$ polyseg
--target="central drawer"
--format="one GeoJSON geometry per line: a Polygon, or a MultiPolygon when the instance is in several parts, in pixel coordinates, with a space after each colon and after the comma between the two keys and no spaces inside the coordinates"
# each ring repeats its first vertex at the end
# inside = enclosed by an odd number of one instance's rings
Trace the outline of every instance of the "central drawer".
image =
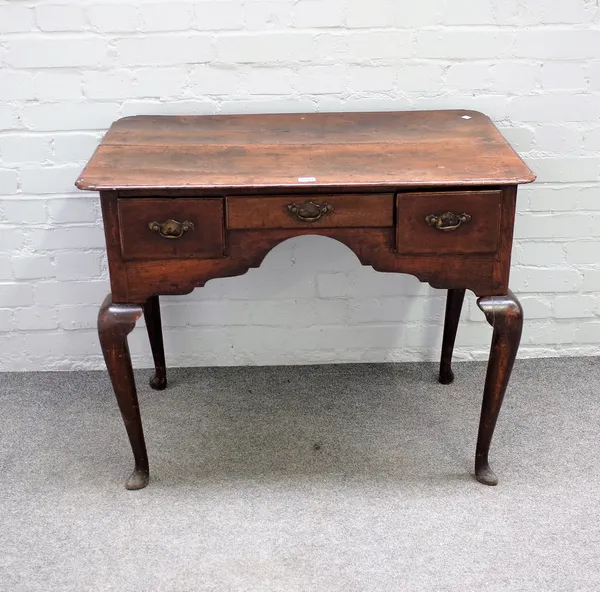
{"type": "Polygon", "coordinates": [[[277,229],[318,227],[322,228],[345,227],[379,227],[394,226],[394,194],[358,194],[314,195],[226,197],[226,223],[228,229],[277,229]]]}

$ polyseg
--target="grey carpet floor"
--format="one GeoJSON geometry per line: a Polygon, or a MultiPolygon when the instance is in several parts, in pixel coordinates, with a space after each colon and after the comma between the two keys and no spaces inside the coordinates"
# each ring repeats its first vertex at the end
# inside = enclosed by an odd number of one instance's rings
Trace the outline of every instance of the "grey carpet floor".
{"type": "Polygon", "coordinates": [[[136,372],[152,471],[150,487],[131,493],[122,488],[133,461],[107,376],[102,372],[0,374],[0,588],[1,592],[198,591],[364,592],[369,591],[600,591],[600,411],[600,363],[597,358],[518,360],[497,429],[491,458],[501,483],[495,488],[476,483],[471,473],[485,363],[457,363],[454,385],[438,385],[433,364],[410,364],[181,369],[170,370],[168,391],[154,392],[147,385],[149,370],[136,372]]]}

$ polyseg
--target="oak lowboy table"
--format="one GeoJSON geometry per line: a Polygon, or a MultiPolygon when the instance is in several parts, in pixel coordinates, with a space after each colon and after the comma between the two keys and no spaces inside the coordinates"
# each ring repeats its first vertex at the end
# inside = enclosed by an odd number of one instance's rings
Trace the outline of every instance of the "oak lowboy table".
{"type": "Polygon", "coordinates": [[[146,322],[156,369],[150,386],[163,390],[167,383],[158,295],[185,294],[213,278],[239,275],[258,265],[274,246],[290,237],[309,234],[329,236],[348,246],[362,262],[378,271],[408,273],[433,286],[448,289],[439,380],[446,385],[453,380],[451,360],[465,289],[473,290],[493,332],[476,449],[475,474],[479,481],[492,486],[498,482],[488,463],[488,451],[521,336],[522,308],[508,285],[517,185],[536,179],[486,116],[474,111],[452,111],[211,116],[136,116],[114,122],[75,185],[81,189],[100,191],[112,289],[99,310],[98,329],[103,353],[135,458],[135,468],[125,487],[139,490],[148,484],[149,467],[127,338],[143,313],[146,322]]]}

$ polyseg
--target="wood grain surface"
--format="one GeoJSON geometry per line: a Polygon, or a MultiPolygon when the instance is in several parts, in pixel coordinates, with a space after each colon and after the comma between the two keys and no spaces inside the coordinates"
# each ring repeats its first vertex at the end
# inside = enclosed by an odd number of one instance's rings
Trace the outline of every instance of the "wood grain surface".
{"type": "Polygon", "coordinates": [[[309,228],[340,227],[382,227],[394,225],[394,193],[382,194],[319,195],[252,197],[226,197],[227,229],[309,228]],[[288,206],[296,204],[301,207],[307,202],[329,206],[332,211],[313,221],[306,221],[290,212],[288,206]]]}
{"type": "Polygon", "coordinates": [[[77,187],[90,190],[175,189],[281,188],[288,190],[308,186],[356,188],[385,187],[398,189],[414,187],[514,185],[533,181],[535,176],[504,139],[487,116],[475,111],[449,110],[437,111],[199,116],[134,116],[115,122],[76,183],[77,187]]]}
{"type": "Polygon", "coordinates": [[[407,193],[399,193],[397,207],[397,249],[399,254],[425,254],[429,253],[452,254],[494,253],[497,249],[499,240],[499,228],[501,216],[502,191],[498,190],[482,191],[407,193]],[[447,211],[458,215],[465,213],[471,217],[470,221],[451,231],[442,231],[425,223],[429,214],[442,215],[447,211]]]}
{"type": "Polygon", "coordinates": [[[118,200],[118,210],[121,239],[121,251],[123,260],[142,259],[177,259],[193,257],[201,258],[222,257],[224,253],[223,204],[222,198],[197,199],[182,199],[176,200],[164,198],[128,198],[118,200]],[[191,228],[176,239],[166,238],[159,233],[150,229],[149,224],[153,222],[163,223],[172,220],[180,223],[187,222],[191,223],[191,228]]]}

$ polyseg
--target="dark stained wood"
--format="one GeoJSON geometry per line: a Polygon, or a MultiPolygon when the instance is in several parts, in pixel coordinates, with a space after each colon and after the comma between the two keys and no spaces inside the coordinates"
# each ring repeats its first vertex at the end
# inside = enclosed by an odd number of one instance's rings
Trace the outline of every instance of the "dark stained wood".
{"type": "Polygon", "coordinates": [[[253,197],[226,197],[227,229],[270,229],[328,227],[385,227],[394,225],[394,194],[363,195],[359,194],[339,195],[316,195],[302,196],[293,195],[285,196],[253,197]],[[306,221],[289,211],[289,206],[295,204],[301,207],[307,202],[330,206],[332,211],[323,215],[316,221],[306,221]]]}
{"type": "Polygon", "coordinates": [[[224,256],[223,209],[223,202],[222,198],[177,200],[164,198],[146,198],[142,199],[118,199],[122,255],[124,260],[141,259],[178,259],[188,257],[211,258],[224,256]],[[193,226],[178,238],[166,238],[156,231],[150,229],[149,224],[156,221],[160,224],[173,219],[179,223],[190,222],[193,226]]]}
{"type": "Polygon", "coordinates": [[[437,255],[422,257],[396,255],[393,250],[395,231],[391,229],[316,229],[228,231],[228,257],[220,260],[174,260],[166,266],[164,260],[127,262],[128,281],[131,286],[129,298],[143,301],[153,294],[185,294],[215,278],[242,275],[250,268],[259,266],[270,250],[283,241],[300,235],[317,235],[330,237],[346,245],[355,253],[362,264],[372,266],[376,271],[412,274],[436,288],[469,288],[480,296],[498,293],[503,287],[493,283],[493,274],[496,263],[494,256],[473,256],[468,259],[437,255]]]}
{"type": "Polygon", "coordinates": [[[484,390],[479,430],[476,449],[475,472],[476,478],[481,482],[487,485],[495,485],[499,482],[488,462],[489,450],[498,416],[501,408],[505,392],[509,381],[521,338],[523,318],[523,312],[520,302],[510,290],[506,296],[493,296],[478,299],[478,306],[484,313],[488,322],[493,328],[492,342],[484,390]]]}
{"type": "Polygon", "coordinates": [[[508,293],[514,228],[516,208],[517,186],[510,186],[503,189],[502,210],[500,223],[498,243],[496,255],[497,261],[494,271],[494,283],[505,287],[499,293],[504,294],[508,293]]]}
{"type": "Polygon", "coordinates": [[[398,193],[397,214],[398,253],[403,254],[451,253],[455,254],[494,253],[497,249],[501,211],[502,191],[459,192],[398,193]],[[427,216],[432,215],[441,216],[448,212],[459,215],[465,213],[471,217],[469,221],[450,231],[443,231],[429,225],[426,221],[427,216]]]}
{"type": "Polygon", "coordinates": [[[447,297],[444,328],[441,355],[439,378],[439,382],[443,384],[449,384],[453,382],[454,376],[451,365],[456,336],[465,293],[465,289],[452,289],[448,291],[447,297]]]}
{"type": "Polygon", "coordinates": [[[125,302],[129,302],[129,292],[127,278],[126,266],[121,256],[121,247],[120,228],[117,204],[117,192],[113,191],[100,192],[103,222],[106,244],[108,263],[112,294],[114,294],[125,302]]]}
{"type": "Polygon", "coordinates": [[[135,461],[135,467],[126,484],[126,489],[141,489],[147,485],[149,478],[149,466],[130,355],[127,339],[128,334],[133,330],[136,322],[142,315],[142,308],[135,304],[114,304],[109,293],[100,309],[98,319],[98,332],[103,354],[131,445],[135,461]]]}
{"type": "Polygon", "coordinates": [[[359,262],[381,272],[407,273],[448,292],[439,381],[452,382],[451,360],[465,289],[472,290],[494,330],[476,454],[476,478],[487,485],[497,482],[488,464],[489,446],[519,343],[522,319],[520,304],[508,289],[517,185],[535,179],[485,115],[470,111],[435,111],[431,112],[183,117],[132,117],[114,123],[77,183],[81,189],[100,189],[112,292],[100,309],[98,327],[103,352],[134,453],[136,468],[126,487],[139,489],[148,483],[148,464],[127,338],[143,311],[148,329],[156,371],[151,387],[166,387],[166,372],[158,295],[187,293],[213,279],[238,275],[260,265],[267,253],[283,241],[301,235],[322,235],[337,240],[353,251],[359,262]],[[469,216],[453,231],[451,217],[440,223],[447,231],[430,226],[445,212],[469,216]]]}
{"type": "Polygon", "coordinates": [[[162,330],[159,296],[153,296],[148,298],[143,307],[145,320],[155,366],[155,374],[150,378],[149,385],[155,390],[163,390],[167,386],[165,357],[162,330]]]}
{"type": "Polygon", "coordinates": [[[355,188],[373,186],[385,187],[503,185],[531,182],[535,177],[500,134],[488,117],[478,112],[454,110],[375,113],[161,117],[157,116],[139,116],[118,121],[113,126],[76,183],[80,189],[195,188],[222,190],[241,186],[245,188],[277,187],[289,190],[309,184],[331,187],[355,188]]]}

